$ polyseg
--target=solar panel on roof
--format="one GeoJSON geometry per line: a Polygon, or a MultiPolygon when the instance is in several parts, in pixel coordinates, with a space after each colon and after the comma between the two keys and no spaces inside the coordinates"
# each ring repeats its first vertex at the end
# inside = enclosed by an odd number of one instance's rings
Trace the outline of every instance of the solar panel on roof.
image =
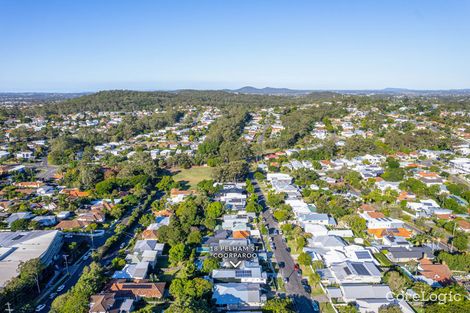
{"type": "Polygon", "coordinates": [[[370,275],[368,271],[363,264],[352,264],[352,266],[354,269],[358,274],[359,275],[370,275]]]}
{"type": "Polygon", "coordinates": [[[251,271],[249,270],[236,270],[235,273],[235,277],[251,277],[252,275],[251,276],[251,271]]]}
{"type": "Polygon", "coordinates": [[[369,252],[367,251],[356,251],[355,253],[358,259],[370,259],[371,257],[369,252]]]}
{"type": "Polygon", "coordinates": [[[17,234],[14,238],[10,239],[13,241],[18,240],[24,237],[24,235],[20,234],[18,236],[17,234]]]}

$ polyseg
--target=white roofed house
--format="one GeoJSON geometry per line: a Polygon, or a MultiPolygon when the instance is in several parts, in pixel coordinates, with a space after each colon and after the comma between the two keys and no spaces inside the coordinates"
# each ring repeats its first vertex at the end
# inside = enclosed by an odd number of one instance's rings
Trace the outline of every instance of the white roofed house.
{"type": "Polygon", "coordinates": [[[470,158],[457,158],[449,161],[453,169],[456,173],[463,174],[470,174],[470,158]]]}
{"type": "Polygon", "coordinates": [[[22,159],[27,160],[35,158],[33,152],[29,151],[21,151],[16,153],[16,158],[18,159],[22,159]]]}
{"type": "Polygon", "coordinates": [[[6,223],[7,221],[9,227],[11,227],[11,224],[17,220],[22,219],[27,219],[29,220],[36,216],[33,213],[29,212],[16,212],[18,213],[13,213],[6,219],[6,223]]]}
{"type": "Polygon", "coordinates": [[[137,240],[133,249],[133,253],[126,256],[126,260],[131,263],[148,262],[150,266],[154,267],[157,261],[158,257],[162,255],[164,247],[164,243],[159,243],[155,240],[137,240]]]}
{"type": "Polygon", "coordinates": [[[379,229],[398,228],[402,228],[404,224],[404,222],[400,220],[387,217],[382,213],[373,211],[374,212],[367,212],[359,213],[360,216],[366,220],[368,230],[369,229],[379,229]]]}
{"type": "Polygon", "coordinates": [[[124,268],[120,271],[115,271],[112,277],[114,279],[145,279],[147,276],[150,263],[146,261],[142,261],[134,264],[126,264],[124,268]]]}
{"type": "Polygon", "coordinates": [[[250,283],[216,283],[214,287],[212,298],[215,304],[218,309],[231,311],[236,310],[254,310],[259,309],[264,305],[267,300],[266,295],[262,294],[261,288],[260,284],[250,283]]]}
{"type": "Polygon", "coordinates": [[[268,173],[267,176],[267,181],[271,182],[271,184],[274,180],[279,181],[281,181],[287,184],[289,184],[292,182],[292,178],[290,175],[282,173],[268,173]]]}
{"type": "Polygon", "coordinates": [[[39,187],[36,192],[38,195],[50,197],[54,195],[55,189],[54,187],[48,185],[44,185],[44,186],[39,187]]]}
{"type": "Polygon", "coordinates": [[[330,270],[332,274],[335,278],[338,284],[353,283],[380,283],[382,278],[382,274],[377,266],[372,262],[358,262],[347,261],[331,265],[330,270]]]}
{"type": "Polygon", "coordinates": [[[388,285],[372,284],[341,284],[340,288],[342,296],[342,300],[347,303],[351,302],[356,303],[356,307],[358,308],[361,313],[372,312],[378,312],[379,308],[384,305],[388,305],[392,303],[396,303],[394,299],[390,297],[392,293],[388,285]]]}
{"type": "Polygon", "coordinates": [[[284,203],[291,206],[293,211],[296,215],[304,213],[311,213],[311,210],[308,204],[302,199],[286,199],[284,203]]]}
{"type": "Polygon", "coordinates": [[[243,283],[255,283],[266,284],[267,280],[267,275],[259,264],[258,262],[241,261],[243,262],[236,268],[222,268],[213,270],[211,276],[214,282],[221,283],[223,282],[228,283],[232,282],[243,283]]]}
{"type": "Polygon", "coordinates": [[[300,213],[302,214],[297,214],[297,219],[301,226],[305,228],[309,226],[306,225],[310,224],[331,225],[333,226],[337,224],[336,223],[335,219],[327,214],[321,213],[300,213]]]}
{"type": "Polygon", "coordinates": [[[37,216],[32,219],[32,221],[38,222],[40,226],[45,226],[43,227],[52,226],[56,224],[57,224],[57,219],[55,215],[49,215],[45,216],[37,216]]]}
{"type": "Polygon", "coordinates": [[[400,191],[399,184],[401,183],[397,182],[391,182],[383,180],[375,183],[376,188],[377,188],[383,192],[384,192],[389,189],[395,191],[399,192],[400,191]]]}
{"type": "Polygon", "coordinates": [[[247,213],[249,214],[235,214],[231,215],[226,213],[223,217],[223,221],[221,227],[222,229],[231,230],[251,230],[252,226],[251,228],[250,222],[254,219],[253,214],[255,213],[251,214],[247,213]]]}
{"type": "Polygon", "coordinates": [[[430,217],[435,214],[451,214],[452,212],[453,211],[441,208],[437,202],[431,199],[427,199],[425,200],[421,200],[418,202],[407,202],[407,207],[414,211],[415,213],[415,217],[430,217]]]}
{"type": "Polygon", "coordinates": [[[242,188],[236,184],[231,185],[225,185],[219,192],[216,197],[220,201],[224,202],[226,207],[231,210],[243,210],[246,205],[246,199],[247,197],[245,193],[243,188],[242,188]]]}

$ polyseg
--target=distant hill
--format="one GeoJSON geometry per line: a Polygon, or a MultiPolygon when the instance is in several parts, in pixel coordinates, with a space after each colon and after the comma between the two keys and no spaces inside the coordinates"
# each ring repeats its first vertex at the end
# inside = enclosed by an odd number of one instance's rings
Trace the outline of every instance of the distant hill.
{"type": "Polygon", "coordinates": [[[420,96],[447,96],[470,95],[470,89],[461,89],[439,90],[418,90],[402,88],[367,89],[363,90],[345,90],[341,89],[335,90],[300,90],[284,88],[274,88],[270,87],[258,88],[250,86],[246,86],[238,89],[228,90],[223,90],[228,92],[244,94],[272,95],[295,96],[307,95],[313,93],[322,93],[327,92],[343,94],[362,95],[397,95],[420,96]]]}
{"type": "Polygon", "coordinates": [[[363,95],[369,95],[373,94],[380,95],[391,95],[424,96],[453,96],[470,95],[470,89],[460,89],[438,90],[420,90],[401,88],[384,88],[386,89],[373,90],[375,89],[367,90],[335,90],[336,92],[344,94],[363,95]]]}
{"type": "Polygon", "coordinates": [[[186,107],[190,106],[209,105],[219,107],[233,107],[237,106],[252,107],[267,107],[283,105],[287,103],[294,104],[300,104],[311,103],[315,101],[331,99],[339,94],[328,92],[315,92],[297,96],[288,95],[258,94],[250,94],[217,90],[186,90],[164,91],[144,91],[122,90],[108,90],[60,101],[44,101],[47,105],[34,108],[35,113],[51,114],[54,113],[72,113],[88,111],[94,112],[107,111],[122,111],[129,112],[146,109],[147,110],[176,108],[180,106],[186,107]]]}
{"type": "Polygon", "coordinates": [[[271,88],[273,87],[258,88],[250,86],[246,86],[241,88],[233,90],[225,90],[225,91],[245,94],[249,94],[270,95],[306,95],[313,92],[312,90],[297,90],[285,88],[271,88]]]}
{"type": "Polygon", "coordinates": [[[80,97],[85,95],[88,93],[52,93],[30,92],[21,92],[17,93],[9,92],[0,93],[0,105],[24,105],[45,102],[54,101],[58,101],[80,97]]]}

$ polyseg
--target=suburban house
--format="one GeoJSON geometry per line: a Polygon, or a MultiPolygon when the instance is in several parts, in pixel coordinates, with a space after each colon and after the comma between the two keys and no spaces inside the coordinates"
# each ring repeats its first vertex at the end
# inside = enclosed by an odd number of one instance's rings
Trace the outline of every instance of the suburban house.
{"type": "Polygon", "coordinates": [[[134,311],[134,300],[130,298],[117,296],[115,293],[111,292],[112,293],[104,293],[91,296],[89,313],[126,313],[134,311]]]}
{"type": "Polygon", "coordinates": [[[260,310],[267,300],[266,295],[262,294],[261,288],[260,284],[248,283],[218,283],[214,285],[212,298],[215,304],[217,309],[222,310],[234,311],[238,310],[242,311],[249,310],[260,310]]]}
{"type": "Polygon", "coordinates": [[[137,300],[141,298],[148,298],[159,299],[163,298],[166,284],[165,282],[151,282],[147,280],[132,281],[128,281],[124,279],[120,279],[112,281],[108,288],[109,291],[114,293],[121,297],[133,298],[137,300]]]}
{"type": "Polygon", "coordinates": [[[405,263],[412,260],[416,261],[423,258],[429,259],[433,259],[434,255],[432,249],[426,246],[421,247],[409,246],[394,246],[390,247],[383,248],[387,251],[386,255],[392,262],[399,263],[405,263]]]}
{"type": "Polygon", "coordinates": [[[330,270],[332,274],[335,278],[337,283],[341,284],[354,283],[380,283],[382,276],[381,272],[376,265],[372,262],[355,262],[347,261],[345,262],[339,263],[331,265],[330,270]]]}
{"type": "Polygon", "coordinates": [[[449,284],[452,280],[452,273],[447,265],[444,264],[432,263],[432,261],[428,259],[421,259],[419,262],[418,269],[419,275],[415,275],[415,279],[423,281],[427,283],[433,287],[440,287],[449,284]]]}

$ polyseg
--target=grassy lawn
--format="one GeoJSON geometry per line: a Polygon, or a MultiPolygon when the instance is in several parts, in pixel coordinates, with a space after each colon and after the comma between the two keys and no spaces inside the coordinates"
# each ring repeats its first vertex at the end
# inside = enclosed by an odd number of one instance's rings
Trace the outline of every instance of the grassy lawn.
{"type": "Polygon", "coordinates": [[[180,181],[187,184],[190,189],[195,190],[197,183],[203,180],[207,179],[211,179],[211,176],[215,168],[199,166],[195,166],[189,169],[176,169],[175,172],[177,173],[174,177],[175,181],[180,181]]]}
{"type": "Polygon", "coordinates": [[[285,288],[283,279],[280,275],[279,277],[278,275],[277,280],[278,291],[285,292],[285,288]]]}
{"type": "Polygon", "coordinates": [[[384,254],[380,253],[374,253],[374,257],[378,260],[381,265],[387,267],[391,266],[393,264],[390,261],[384,254]]]}
{"type": "Polygon", "coordinates": [[[327,302],[323,302],[321,303],[320,304],[320,311],[326,313],[335,313],[335,311],[331,304],[332,303],[327,302]]]}
{"type": "Polygon", "coordinates": [[[300,265],[300,267],[302,271],[302,277],[306,277],[308,280],[309,284],[311,287],[312,288],[311,295],[315,296],[324,294],[324,293],[319,284],[314,284],[314,283],[311,279],[311,275],[313,275],[313,272],[310,266],[306,266],[300,265]]]}

